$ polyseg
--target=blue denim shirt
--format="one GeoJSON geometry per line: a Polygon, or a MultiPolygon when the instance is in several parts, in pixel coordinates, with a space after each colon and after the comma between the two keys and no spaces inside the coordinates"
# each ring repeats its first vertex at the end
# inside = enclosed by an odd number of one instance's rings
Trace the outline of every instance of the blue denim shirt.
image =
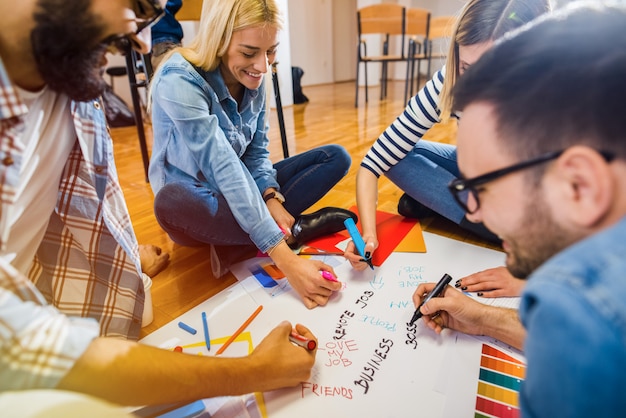
{"type": "Polygon", "coordinates": [[[265,81],[258,90],[246,90],[240,108],[227,89],[219,69],[208,72],[197,70],[177,52],[159,70],[152,82],[152,116],[154,141],[149,172],[150,183],[155,194],[166,184],[172,182],[191,182],[202,185],[214,193],[223,195],[238,223],[260,250],[265,252],[283,240],[283,234],[271,216],[262,198],[262,192],[271,187],[279,189],[275,170],[269,158],[267,131],[269,127],[266,118],[265,81]]]}
{"type": "Polygon", "coordinates": [[[520,309],[521,319],[528,331],[525,348],[528,365],[526,378],[519,396],[523,417],[623,417],[626,411],[626,302],[626,217],[616,225],[572,246],[550,259],[532,275],[523,294],[520,309]]]}

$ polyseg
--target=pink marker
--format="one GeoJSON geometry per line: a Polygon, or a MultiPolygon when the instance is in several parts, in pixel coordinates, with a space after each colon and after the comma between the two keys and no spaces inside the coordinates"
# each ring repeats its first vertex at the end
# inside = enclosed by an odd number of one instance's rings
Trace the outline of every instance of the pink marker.
{"type": "MultiPolygon", "coordinates": [[[[336,277],[333,276],[332,273],[329,272],[324,270],[321,270],[320,272],[323,278],[329,281],[334,282],[339,282],[336,277]]],[[[346,283],[341,282],[342,286],[340,290],[342,290],[346,288],[346,283]]]]}
{"type": "Polygon", "coordinates": [[[334,277],[330,272],[323,270],[321,272],[322,277],[327,280],[330,281],[334,282],[338,282],[337,278],[334,277]]]}

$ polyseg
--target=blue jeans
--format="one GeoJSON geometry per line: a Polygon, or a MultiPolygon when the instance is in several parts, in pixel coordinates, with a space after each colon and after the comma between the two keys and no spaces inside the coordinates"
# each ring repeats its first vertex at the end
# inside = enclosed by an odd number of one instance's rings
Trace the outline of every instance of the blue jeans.
{"type": "MultiPolygon", "coordinates": [[[[189,246],[198,246],[207,244],[226,245],[248,245],[253,244],[246,232],[242,230],[232,214],[224,197],[200,184],[192,182],[175,182],[164,185],[155,197],[154,209],[157,220],[173,241],[179,244],[189,246]]],[[[336,145],[326,145],[280,161],[274,164],[280,189],[286,200],[283,207],[295,218],[320,199],[342,178],[346,175],[351,163],[351,158],[343,147],[336,145]]]]}
{"type": "Polygon", "coordinates": [[[453,145],[420,140],[413,149],[397,164],[385,174],[389,179],[407,194],[419,202],[459,225],[464,218],[466,214],[456,202],[446,186],[460,175],[457,162],[456,146],[453,145]]]}

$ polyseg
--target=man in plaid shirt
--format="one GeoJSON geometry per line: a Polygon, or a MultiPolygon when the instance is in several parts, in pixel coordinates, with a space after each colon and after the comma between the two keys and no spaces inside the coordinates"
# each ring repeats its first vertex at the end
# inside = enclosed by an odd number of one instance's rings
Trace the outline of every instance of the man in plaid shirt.
{"type": "MultiPolygon", "coordinates": [[[[186,401],[214,396],[239,394],[294,385],[308,378],[316,355],[289,343],[291,324],[283,322],[257,348],[250,357],[235,359],[189,356],[145,346],[125,339],[137,339],[141,325],[144,297],[139,249],[114,166],[111,140],[99,97],[104,87],[102,72],[106,52],[127,42],[147,52],[141,33],[164,12],[160,0],[24,0],[0,3],[0,20],[3,30],[0,36],[0,391],[40,388],[56,388],[85,393],[122,404],[141,405],[186,401]]],[[[315,338],[306,328],[298,325],[296,330],[310,338],[315,338]]]]}

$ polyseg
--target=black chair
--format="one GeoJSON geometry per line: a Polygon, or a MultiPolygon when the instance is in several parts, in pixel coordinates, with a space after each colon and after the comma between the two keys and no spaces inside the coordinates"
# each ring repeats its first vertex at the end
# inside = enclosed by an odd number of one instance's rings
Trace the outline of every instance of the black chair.
{"type": "Polygon", "coordinates": [[[129,43],[128,49],[125,54],[127,71],[137,130],[144,168],[145,178],[146,182],[149,182],[148,175],[149,157],[143,121],[143,109],[139,94],[139,88],[148,89],[150,79],[153,73],[150,54],[140,54],[133,50],[129,43]]]}
{"type": "Polygon", "coordinates": [[[124,44],[125,66],[119,66],[109,67],[105,72],[111,76],[111,86],[114,87],[114,77],[123,76],[128,76],[134,116],[143,163],[146,182],[148,182],[148,176],[149,156],[143,120],[143,116],[144,108],[139,93],[139,89],[143,88],[147,90],[153,71],[150,54],[140,54],[133,49],[131,44],[128,42],[124,44]]]}
{"type": "Polygon", "coordinates": [[[275,98],[278,121],[284,158],[289,157],[289,153],[285,127],[284,120],[284,115],[282,106],[282,102],[280,94],[279,82],[277,72],[277,61],[272,64],[272,79],[275,98]]]}

